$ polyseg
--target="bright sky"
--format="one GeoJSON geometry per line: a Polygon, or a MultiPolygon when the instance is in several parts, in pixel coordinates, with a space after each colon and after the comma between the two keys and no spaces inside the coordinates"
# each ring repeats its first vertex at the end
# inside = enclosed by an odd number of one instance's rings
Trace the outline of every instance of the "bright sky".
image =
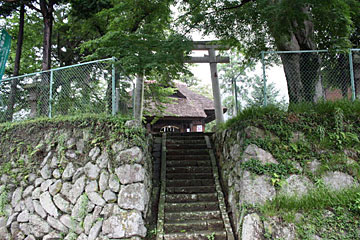
{"type": "MultiPolygon", "coordinates": [[[[280,98],[284,97],[287,102],[288,100],[287,85],[285,75],[282,66],[277,66],[266,69],[267,81],[269,83],[275,83],[275,88],[280,90],[280,98]]],[[[210,68],[209,64],[205,63],[200,63],[202,64],[197,64],[190,68],[195,77],[199,78],[201,81],[201,85],[211,85],[211,81],[210,68]]],[[[207,36],[203,37],[199,32],[193,32],[192,37],[193,41],[204,41],[217,39],[213,36],[207,36]]],[[[263,76],[262,71],[262,66],[258,65],[253,73],[260,76],[263,76]]],[[[193,51],[192,56],[202,56],[208,53],[205,51],[193,51]]]]}

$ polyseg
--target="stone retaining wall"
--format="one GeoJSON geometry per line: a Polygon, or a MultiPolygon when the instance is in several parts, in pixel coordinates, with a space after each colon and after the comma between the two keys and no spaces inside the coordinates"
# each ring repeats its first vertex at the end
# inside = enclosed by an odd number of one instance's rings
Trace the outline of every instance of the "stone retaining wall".
{"type": "Polygon", "coordinates": [[[143,239],[146,235],[145,220],[149,213],[150,196],[152,189],[151,182],[152,168],[150,152],[151,138],[144,139],[143,147],[139,146],[130,146],[120,139],[110,144],[96,144],[99,134],[95,135],[91,129],[48,129],[41,135],[43,139],[33,139],[37,147],[27,154],[14,152],[9,162],[2,165],[2,169],[8,167],[8,172],[1,175],[0,200],[0,239],[30,240],[35,239],[76,239],[80,240],[121,239],[143,239]]]}
{"type": "MultiPolygon", "coordinates": [[[[272,154],[262,149],[254,144],[248,143],[250,139],[266,139],[279,140],[275,135],[258,128],[250,126],[240,131],[227,130],[213,134],[213,140],[215,144],[220,172],[222,182],[228,204],[232,222],[238,239],[244,240],[263,239],[268,239],[269,235],[273,239],[285,239],[289,240],[296,239],[296,233],[294,224],[290,223],[286,223],[276,216],[264,219],[258,212],[247,212],[242,206],[243,204],[262,205],[268,200],[274,199],[277,195],[300,196],[306,194],[315,187],[315,183],[308,178],[304,171],[315,173],[320,167],[320,161],[311,158],[305,167],[294,161],[292,167],[296,173],[290,174],[281,187],[275,188],[274,184],[277,179],[264,174],[260,175],[242,168],[241,164],[255,159],[262,164],[279,164],[272,154]]],[[[335,190],[339,190],[358,185],[357,180],[352,176],[346,173],[338,171],[328,171],[321,175],[320,179],[323,184],[330,189],[335,190]]],[[[301,133],[295,132],[292,137],[291,142],[305,141],[305,136],[301,133]]],[[[301,217],[301,213],[297,215],[301,217]]]]}

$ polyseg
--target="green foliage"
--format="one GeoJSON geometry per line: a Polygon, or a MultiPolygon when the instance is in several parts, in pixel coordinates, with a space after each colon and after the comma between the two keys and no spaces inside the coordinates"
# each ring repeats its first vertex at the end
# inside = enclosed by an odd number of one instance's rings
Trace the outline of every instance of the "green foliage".
{"type": "Polygon", "coordinates": [[[0,217],[5,216],[6,212],[5,214],[5,207],[8,202],[8,193],[6,189],[5,185],[4,185],[0,187],[0,217]]]}

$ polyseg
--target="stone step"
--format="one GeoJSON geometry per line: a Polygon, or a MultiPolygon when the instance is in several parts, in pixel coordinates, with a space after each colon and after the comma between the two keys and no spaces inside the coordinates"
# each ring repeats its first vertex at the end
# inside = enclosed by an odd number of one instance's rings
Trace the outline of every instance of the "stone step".
{"type": "Polygon", "coordinates": [[[167,161],[176,160],[210,160],[210,156],[207,152],[206,154],[192,155],[168,155],[167,153],[166,159],[167,161]]]}
{"type": "Polygon", "coordinates": [[[171,143],[167,143],[167,149],[207,149],[207,147],[206,143],[202,144],[181,144],[171,143]]]}
{"type": "Polygon", "coordinates": [[[166,156],[167,154],[167,158],[170,155],[208,155],[209,153],[208,149],[167,149],[166,156]]]}
{"type": "Polygon", "coordinates": [[[180,140],[187,141],[200,140],[204,140],[204,136],[200,135],[196,136],[197,135],[193,136],[167,136],[167,140],[180,140]]]}
{"type": "Polygon", "coordinates": [[[175,192],[176,194],[181,193],[191,194],[194,193],[212,193],[216,192],[216,190],[215,186],[187,186],[185,187],[166,187],[166,193],[174,194],[175,192]]]}
{"type": "Polygon", "coordinates": [[[174,144],[206,144],[206,143],[205,139],[197,140],[187,140],[171,139],[167,139],[167,143],[174,144]]]}
{"type": "Polygon", "coordinates": [[[192,220],[198,220],[217,219],[221,219],[221,214],[219,210],[214,210],[216,211],[205,211],[177,212],[165,212],[165,222],[172,222],[192,220]]]}
{"type": "Polygon", "coordinates": [[[193,186],[213,186],[215,185],[215,181],[212,179],[213,180],[205,179],[170,179],[172,180],[167,180],[166,185],[168,187],[176,187],[193,186]]]}
{"type": "Polygon", "coordinates": [[[170,223],[168,222],[164,224],[164,228],[166,233],[177,233],[175,232],[181,233],[186,232],[186,233],[198,231],[220,231],[224,229],[224,225],[222,220],[220,219],[210,219],[208,220],[186,220],[188,221],[170,223]]]}
{"type": "Polygon", "coordinates": [[[167,240],[207,240],[211,239],[218,240],[226,240],[226,232],[224,231],[199,231],[197,232],[191,232],[173,233],[169,233],[164,235],[164,239],[167,240]]]}
{"type": "Polygon", "coordinates": [[[182,202],[180,203],[190,202],[194,202],[213,201],[217,201],[217,194],[215,193],[199,193],[195,194],[167,194],[166,197],[166,202],[169,203],[177,203],[182,202]]]}
{"type": "Polygon", "coordinates": [[[179,167],[196,166],[211,166],[211,161],[209,160],[171,160],[166,162],[167,167],[179,167]]]}
{"type": "Polygon", "coordinates": [[[165,211],[170,212],[174,212],[193,211],[210,211],[219,210],[218,202],[217,201],[215,202],[202,202],[182,203],[165,203],[165,211]]]}
{"type": "Polygon", "coordinates": [[[191,166],[189,167],[167,167],[166,169],[166,173],[194,173],[192,174],[201,173],[212,173],[212,168],[210,167],[200,166],[202,167],[195,166],[191,166]]]}
{"type": "Polygon", "coordinates": [[[211,173],[195,173],[197,174],[191,173],[166,173],[166,178],[167,180],[174,179],[211,179],[212,181],[213,177],[213,174],[211,173]]]}

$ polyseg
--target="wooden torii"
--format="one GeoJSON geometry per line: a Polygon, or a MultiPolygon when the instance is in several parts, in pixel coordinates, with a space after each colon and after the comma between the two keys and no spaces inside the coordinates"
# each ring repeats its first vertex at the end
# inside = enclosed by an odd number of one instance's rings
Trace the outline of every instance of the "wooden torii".
{"type": "Polygon", "coordinates": [[[213,93],[215,110],[216,124],[224,122],[223,111],[221,100],[220,88],[219,85],[217,67],[217,63],[227,63],[231,62],[229,57],[216,56],[215,50],[227,50],[230,48],[227,46],[216,44],[216,41],[194,41],[192,51],[208,51],[208,55],[204,55],[203,57],[190,57],[184,61],[187,63],[209,63],[210,65],[212,88],[213,93]]]}

